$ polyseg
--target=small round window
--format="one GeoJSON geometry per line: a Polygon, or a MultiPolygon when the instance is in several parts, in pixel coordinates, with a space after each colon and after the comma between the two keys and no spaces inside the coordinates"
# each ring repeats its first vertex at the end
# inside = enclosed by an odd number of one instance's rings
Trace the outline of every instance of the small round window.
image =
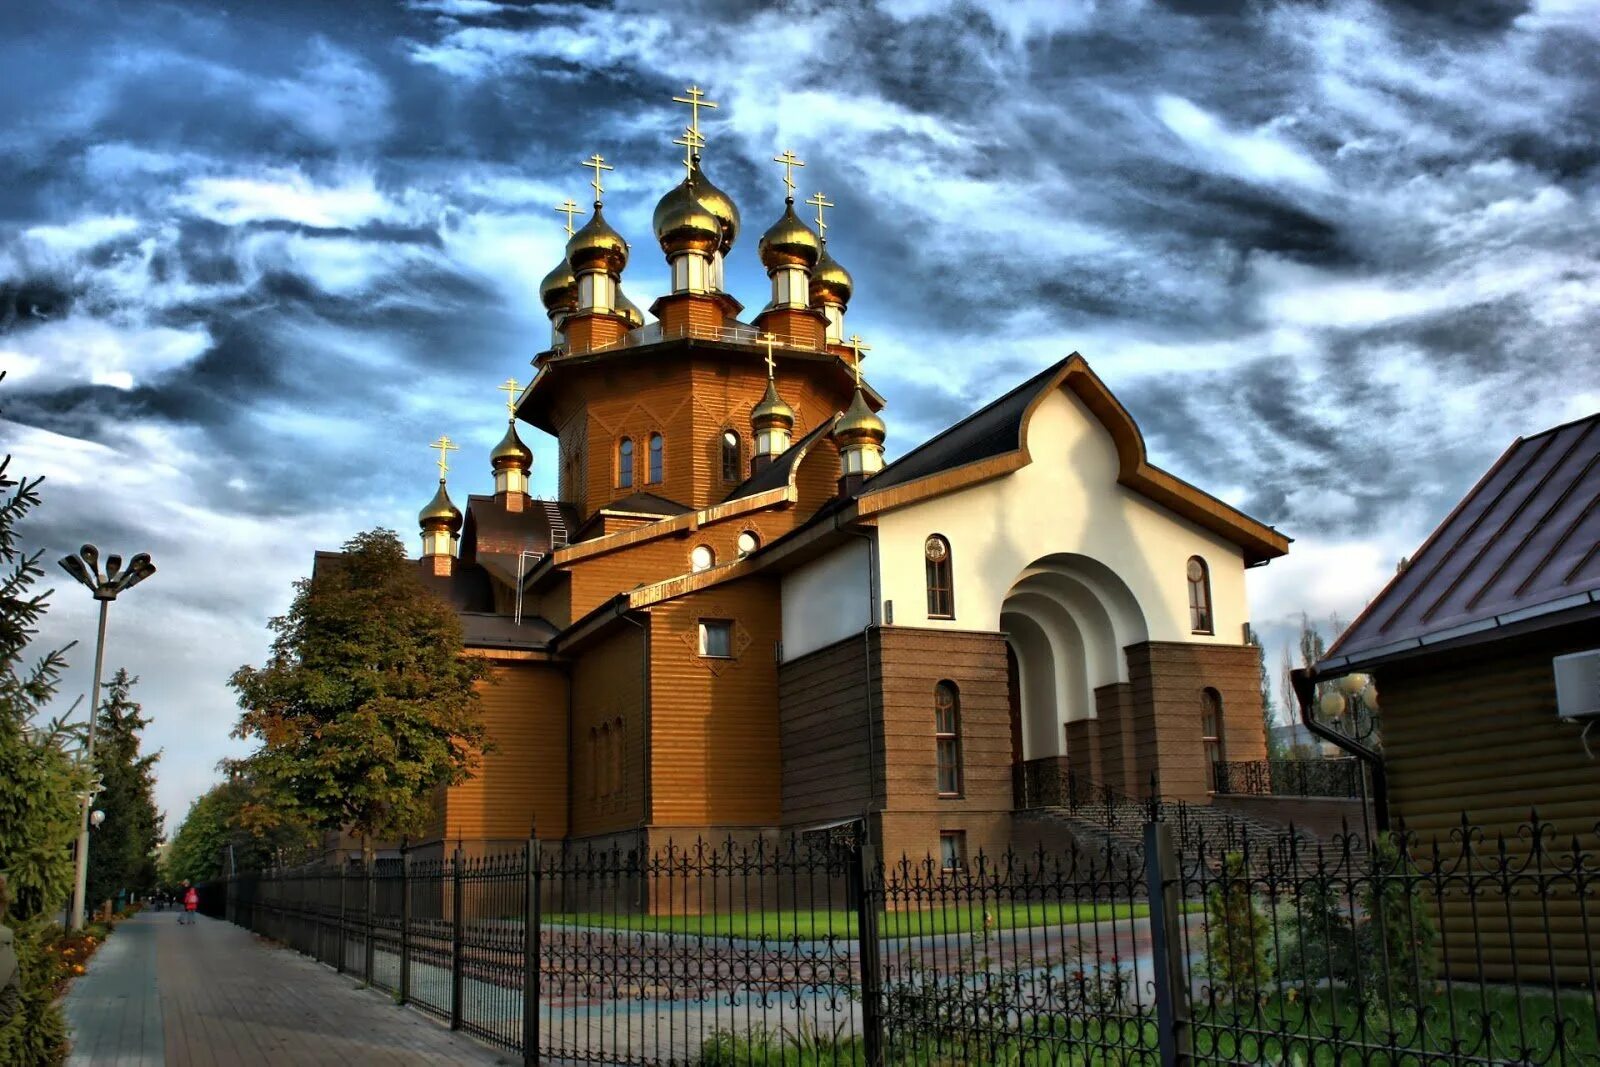
{"type": "Polygon", "coordinates": [[[930,536],[925,543],[925,555],[928,560],[935,563],[943,561],[948,554],[948,546],[942,537],[930,536]]]}
{"type": "Polygon", "coordinates": [[[760,546],[760,539],[753,531],[744,531],[739,534],[737,541],[737,549],[741,556],[749,555],[757,550],[760,546]]]}
{"type": "Polygon", "coordinates": [[[715,554],[709,546],[699,545],[692,550],[690,559],[692,571],[697,572],[707,570],[715,564],[715,554]]]}
{"type": "Polygon", "coordinates": [[[1187,577],[1190,582],[1200,582],[1205,576],[1204,567],[1198,558],[1192,558],[1188,561],[1187,568],[1187,577]]]}

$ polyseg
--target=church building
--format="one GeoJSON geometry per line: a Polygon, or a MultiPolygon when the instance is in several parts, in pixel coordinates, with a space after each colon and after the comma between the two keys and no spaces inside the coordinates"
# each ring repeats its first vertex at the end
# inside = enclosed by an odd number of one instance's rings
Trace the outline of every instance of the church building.
{"type": "Polygon", "coordinates": [[[492,660],[496,680],[481,691],[492,744],[476,777],[442,796],[437,837],[491,843],[525,838],[652,849],[705,836],[751,840],[866,817],[885,855],[941,856],[948,866],[1011,841],[1013,814],[1037,802],[1027,784],[1070,768],[1081,781],[1205,803],[1212,762],[1265,758],[1257,650],[1245,643],[1247,570],[1286,553],[1288,538],[1150,463],[1137,425],[1081,355],[1062,359],[888,464],[889,424],[863,370],[869,349],[846,326],[854,284],[826,241],[825,196],[810,197],[815,226],[795,211],[792,153],[779,154],[787,197],[755,245],[771,289],[754,315],[724,288],[724,266],[741,237],[741,212],[702,170],[699,108],[715,106],[690,88],[683,180],[659,199],[653,234],[670,267],[671,290],[652,301],[650,322],[621,288],[633,248],[602,213],[604,159],[592,156],[594,211],[574,233],[569,202],[567,254],[540,286],[552,333],[526,388],[508,383],[509,426],[487,460],[495,492],[454,502],[444,480],[420,517],[423,581],[460,611],[470,653],[492,660]],[[547,434],[560,485],[556,501],[530,497],[528,427],[547,434]]]}

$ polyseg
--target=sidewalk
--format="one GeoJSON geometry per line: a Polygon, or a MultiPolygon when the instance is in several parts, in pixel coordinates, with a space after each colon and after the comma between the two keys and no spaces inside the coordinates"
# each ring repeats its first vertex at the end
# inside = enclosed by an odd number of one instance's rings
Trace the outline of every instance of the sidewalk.
{"type": "Polygon", "coordinates": [[[317,1064],[351,1067],[368,1064],[510,1064],[521,1058],[497,1053],[395,1005],[388,996],[366,988],[298,954],[267,945],[242,928],[201,916],[191,928],[178,925],[175,912],[146,912],[121,924],[90,962],[88,973],[73,984],[64,1004],[75,1044],[68,1064],[92,1067],[317,1064]]]}

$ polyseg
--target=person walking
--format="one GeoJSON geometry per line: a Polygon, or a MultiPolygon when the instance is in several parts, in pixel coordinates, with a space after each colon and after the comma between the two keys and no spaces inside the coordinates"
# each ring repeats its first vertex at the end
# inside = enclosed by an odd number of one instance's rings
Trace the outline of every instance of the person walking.
{"type": "Polygon", "coordinates": [[[193,925],[196,912],[198,908],[199,896],[197,888],[185,880],[183,884],[185,888],[183,895],[183,909],[179,916],[179,922],[193,925]]]}

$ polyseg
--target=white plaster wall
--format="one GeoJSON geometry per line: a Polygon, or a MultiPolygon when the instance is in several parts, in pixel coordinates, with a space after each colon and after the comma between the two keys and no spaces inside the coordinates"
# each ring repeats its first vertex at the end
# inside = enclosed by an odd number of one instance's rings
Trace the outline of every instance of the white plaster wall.
{"type": "MultiPolygon", "coordinates": [[[[1139,603],[1150,639],[1240,644],[1247,611],[1242,550],[1117,483],[1117,456],[1110,434],[1075,396],[1062,387],[1040,402],[1028,429],[1032,462],[1019,471],[969,488],[882,514],[878,521],[881,597],[894,602],[895,625],[970,630],[1001,629],[1001,604],[1031,563],[1054,553],[1077,553],[1106,565],[1119,576],[1139,603]],[[952,619],[927,618],[923,542],[934,532],[945,535],[951,546],[956,616],[952,619]],[[1185,570],[1191,555],[1200,555],[1209,566],[1215,636],[1194,635],[1190,630],[1185,570]]],[[[790,607],[786,588],[784,614],[787,647],[790,607]]]]}
{"type": "Polygon", "coordinates": [[[869,545],[865,539],[855,538],[845,545],[785,575],[781,587],[782,633],[783,660],[788,661],[861,631],[869,622],[872,603],[869,581],[869,545]]]}

